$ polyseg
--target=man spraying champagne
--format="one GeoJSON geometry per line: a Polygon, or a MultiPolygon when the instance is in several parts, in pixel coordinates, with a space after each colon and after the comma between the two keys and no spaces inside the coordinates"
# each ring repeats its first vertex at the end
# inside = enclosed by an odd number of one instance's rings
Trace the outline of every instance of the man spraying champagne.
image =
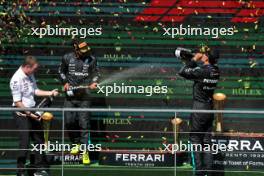
{"type": "MultiPolygon", "coordinates": [[[[69,53],[64,55],[61,62],[59,69],[59,75],[64,87],[66,94],[65,102],[64,103],[64,107],[71,108],[88,108],[91,103],[90,90],[96,89],[99,77],[99,71],[97,65],[97,59],[91,55],[89,45],[85,42],[74,41],[73,44],[74,48],[74,52],[69,53]]],[[[68,134],[70,139],[71,143],[77,146],[71,149],[71,154],[78,154],[80,150],[80,144],[88,145],[90,142],[90,135],[88,131],[90,128],[90,119],[89,112],[65,112],[65,125],[67,130],[69,130],[68,134]]],[[[83,164],[90,164],[88,152],[83,153],[83,164]]]]}
{"type": "MultiPolygon", "coordinates": [[[[185,64],[180,70],[179,75],[186,79],[194,81],[193,90],[193,110],[213,110],[213,94],[219,79],[220,74],[218,68],[216,64],[219,57],[219,53],[216,49],[214,50],[207,47],[203,47],[198,51],[194,53],[187,50],[189,49],[179,49],[175,51],[176,56],[184,60],[185,64]],[[200,65],[197,64],[200,63],[200,65]]],[[[214,114],[206,113],[192,113],[190,120],[190,140],[192,144],[197,144],[202,146],[206,144],[211,144],[211,135],[214,117],[214,114]]],[[[212,165],[213,163],[212,158],[212,154],[209,152],[200,152],[194,151],[192,154],[193,161],[193,165],[195,169],[195,176],[212,175],[212,165]]]]}

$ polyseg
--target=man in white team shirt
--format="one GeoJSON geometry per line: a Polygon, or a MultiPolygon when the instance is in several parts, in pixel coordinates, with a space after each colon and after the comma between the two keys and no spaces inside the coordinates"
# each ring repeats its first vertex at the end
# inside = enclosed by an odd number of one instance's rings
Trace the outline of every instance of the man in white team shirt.
{"type": "MultiPolygon", "coordinates": [[[[58,96],[58,90],[47,91],[41,90],[37,87],[35,78],[34,77],[34,73],[37,69],[39,65],[36,59],[32,56],[27,56],[24,61],[24,62],[20,67],[15,73],[11,79],[10,86],[13,98],[13,107],[22,108],[30,108],[35,107],[36,103],[33,96],[58,96]]],[[[42,126],[38,116],[33,113],[29,111],[24,111],[22,112],[14,112],[14,117],[16,124],[17,129],[20,130],[18,134],[19,136],[19,154],[17,160],[17,166],[18,170],[17,172],[17,176],[25,176],[25,165],[27,157],[28,150],[30,150],[30,136],[35,144],[44,144],[44,135],[42,126]]],[[[33,176],[43,176],[48,174],[44,169],[46,166],[45,156],[39,153],[35,153],[35,161],[33,165],[37,168],[37,172],[33,176]]]]}

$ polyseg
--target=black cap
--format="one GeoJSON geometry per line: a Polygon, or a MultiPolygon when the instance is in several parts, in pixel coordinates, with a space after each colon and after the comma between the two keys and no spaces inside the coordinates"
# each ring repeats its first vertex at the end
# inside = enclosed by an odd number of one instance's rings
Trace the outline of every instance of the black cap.
{"type": "Polygon", "coordinates": [[[211,48],[205,45],[199,48],[199,52],[206,54],[208,56],[209,60],[210,63],[213,64],[217,63],[217,61],[219,58],[219,53],[218,49],[214,48],[211,48]]]}
{"type": "Polygon", "coordinates": [[[80,51],[81,53],[85,53],[89,51],[90,49],[88,44],[86,43],[88,42],[77,40],[78,39],[74,39],[73,38],[72,43],[75,49],[80,51]]]}
{"type": "Polygon", "coordinates": [[[219,58],[219,50],[217,49],[210,49],[207,53],[209,60],[210,63],[213,64],[217,63],[217,62],[219,58]]]}

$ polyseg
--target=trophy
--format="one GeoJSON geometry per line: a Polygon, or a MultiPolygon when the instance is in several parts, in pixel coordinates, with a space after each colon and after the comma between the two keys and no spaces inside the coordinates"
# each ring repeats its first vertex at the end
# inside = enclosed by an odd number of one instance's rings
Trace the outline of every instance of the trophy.
{"type": "MultiPolygon", "coordinates": [[[[44,131],[44,138],[45,144],[47,147],[49,135],[50,124],[53,118],[53,114],[49,112],[38,111],[34,113],[39,116],[42,121],[42,123],[44,131]]],[[[37,108],[41,108],[50,107],[54,99],[54,97],[52,96],[44,98],[38,105],[37,108]]]]}
{"type": "Polygon", "coordinates": [[[44,135],[44,139],[46,147],[48,145],[49,137],[49,131],[51,122],[53,119],[54,118],[52,113],[48,112],[44,112],[46,113],[43,113],[41,117],[43,123],[44,135]]]}
{"type": "MultiPolygon", "coordinates": [[[[214,103],[214,108],[217,110],[223,110],[225,101],[226,99],[226,95],[222,93],[216,93],[213,95],[214,103]]],[[[217,113],[216,116],[215,124],[216,130],[216,132],[220,132],[220,134],[223,130],[223,113],[217,113]]]]}
{"type": "Polygon", "coordinates": [[[171,121],[171,122],[173,126],[174,138],[174,143],[177,144],[179,143],[179,132],[180,126],[183,120],[182,119],[175,116],[171,121]]]}

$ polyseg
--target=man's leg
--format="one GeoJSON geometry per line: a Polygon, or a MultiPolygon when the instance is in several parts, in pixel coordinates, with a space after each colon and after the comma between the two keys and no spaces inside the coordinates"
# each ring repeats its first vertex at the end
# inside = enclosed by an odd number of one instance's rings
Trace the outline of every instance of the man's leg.
{"type": "MultiPolygon", "coordinates": [[[[80,132],[76,130],[79,130],[77,120],[76,122],[76,118],[77,112],[72,112],[68,111],[66,112],[65,113],[65,126],[66,130],[70,130],[68,132],[69,138],[72,144],[79,144],[80,142],[80,132]]],[[[66,100],[65,99],[64,106],[66,108],[72,108],[76,107],[74,103],[72,101],[66,100]]]]}
{"type": "MultiPolygon", "coordinates": [[[[87,130],[90,130],[90,115],[89,117],[90,112],[80,112],[78,113],[79,117],[79,125],[81,129],[81,144],[86,146],[86,147],[82,149],[86,150],[87,148],[87,146],[90,142],[90,132],[87,130]]],[[[90,164],[91,162],[90,160],[88,151],[83,151],[84,153],[82,157],[83,157],[83,164],[90,164]]],[[[80,103],[80,108],[88,108],[90,106],[90,102],[88,101],[83,101],[81,102],[80,103]]]]}
{"type": "Polygon", "coordinates": [[[17,159],[17,169],[18,167],[17,175],[19,176],[25,173],[25,166],[27,155],[29,149],[30,137],[30,131],[29,118],[27,117],[23,117],[19,116],[15,113],[13,113],[14,118],[15,120],[16,126],[19,131],[18,135],[19,139],[19,149],[17,159]]]}
{"type": "MultiPolygon", "coordinates": [[[[42,123],[35,120],[31,119],[31,127],[33,131],[31,131],[30,135],[35,144],[44,144],[44,133],[42,123]]],[[[49,167],[48,166],[45,153],[41,154],[39,153],[41,152],[36,151],[34,154],[34,163],[32,163],[37,169],[38,170],[46,170],[45,168],[49,167]]]]}
{"type": "MultiPolygon", "coordinates": [[[[193,113],[191,116],[190,125],[191,129],[190,130],[190,140],[192,145],[198,145],[202,146],[203,140],[203,136],[205,135],[201,132],[201,128],[200,121],[199,123],[200,118],[199,114],[193,113]]],[[[195,176],[203,176],[203,158],[202,151],[192,151],[191,156],[192,154],[192,162],[194,170],[194,172],[195,176]]]]}
{"type": "MultiPolygon", "coordinates": [[[[80,140],[82,144],[86,144],[87,145],[89,143],[90,139],[90,132],[87,130],[90,130],[90,112],[78,112],[79,121],[79,125],[81,130],[81,140],[80,140]]],[[[90,101],[81,101],[80,104],[80,108],[89,108],[90,106],[90,101]]]]}
{"type": "MultiPolygon", "coordinates": [[[[208,114],[207,124],[206,125],[207,129],[206,132],[207,132],[204,137],[203,141],[204,145],[208,145],[212,146],[211,137],[212,139],[212,134],[213,122],[214,118],[213,114],[208,114]]],[[[205,152],[203,155],[204,161],[204,165],[205,173],[207,176],[211,176],[212,175],[213,165],[213,157],[212,152],[205,152]]]]}

